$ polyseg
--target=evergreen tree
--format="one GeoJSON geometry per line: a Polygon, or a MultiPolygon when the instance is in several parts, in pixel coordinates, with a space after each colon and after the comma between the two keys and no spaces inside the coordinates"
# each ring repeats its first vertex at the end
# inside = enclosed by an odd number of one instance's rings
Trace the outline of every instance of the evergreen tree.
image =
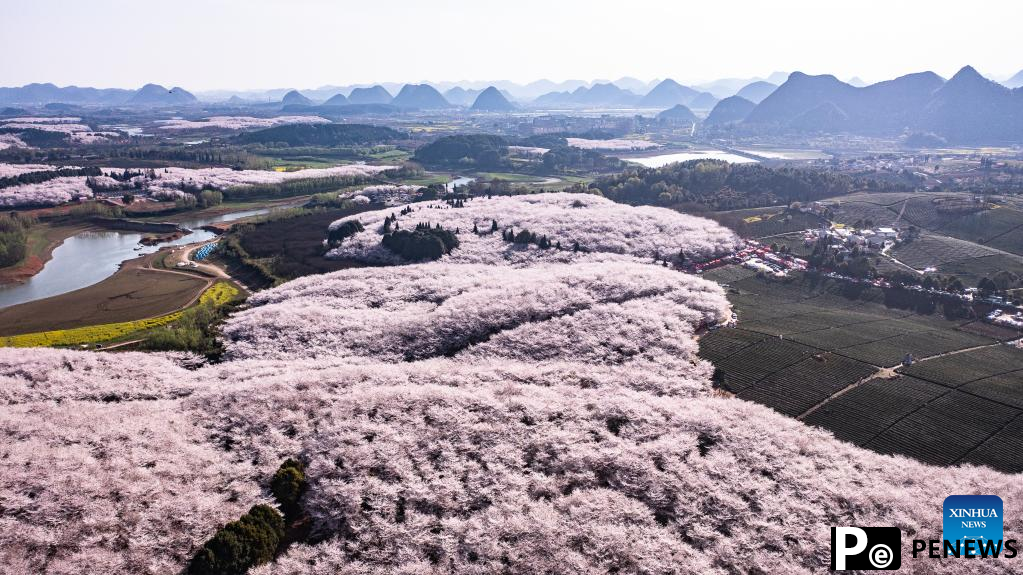
{"type": "Polygon", "coordinates": [[[284,520],[275,509],[266,505],[257,505],[236,521],[228,523],[211,538],[194,556],[189,566],[189,573],[193,575],[242,575],[252,567],[266,563],[273,559],[284,535],[284,520]]]}
{"type": "Polygon", "coordinates": [[[287,521],[295,521],[301,514],[300,499],[306,488],[307,483],[304,471],[304,466],[301,462],[288,458],[275,473],[271,481],[271,492],[278,503],[287,521]]]}

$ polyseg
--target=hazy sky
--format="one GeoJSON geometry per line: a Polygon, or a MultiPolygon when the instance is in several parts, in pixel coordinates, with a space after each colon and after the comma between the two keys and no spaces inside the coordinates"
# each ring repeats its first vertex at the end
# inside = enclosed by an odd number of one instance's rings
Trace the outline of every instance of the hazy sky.
{"type": "Polygon", "coordinates": [[[646,80],[669,77],[691,83],[724,77],[768,76],[771,72],[797,70],[877,81],[913,71],[932,70],[947,77],[966,63],[995,78],[1008,76],[1023,68],[1020,28],[1023,17],[1023,1],[976,2],[881,0],[707,0],[700,2],[669,0],[362,0],[0,0],[0,86],[47,82],[105,87],[137,87],[148,81],[192,90],[291,87],[301,88],[379,81],[461,80],[612,79],[627,75],[646,80]]]}

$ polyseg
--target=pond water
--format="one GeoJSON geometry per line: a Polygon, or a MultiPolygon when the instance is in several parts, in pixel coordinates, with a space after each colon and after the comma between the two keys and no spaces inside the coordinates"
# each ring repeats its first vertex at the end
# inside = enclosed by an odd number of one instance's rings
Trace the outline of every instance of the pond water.
{"type": "Polygon", "coordinates": [[[450,182],[445,185],[447,191],[452,192],[455,186],[464,186],[475,181],[475,178],[461,176],[454,179],[450,182]]]}
{"type": "Polygon", "coordinates": [[[743,152],[763,157],[763,158],[783,160],[809,160],[826,159],[831,158],[831,155],[818,150],[780,149],[766,149],[751,148],[740,150],[743,152]]]}
{"type": "Polygon", "coordinates": [[[192,218],[180,221],[180,226],[194,231],[179,239],[154,246],[145,246],[138,243],[145,233],[125,231],[85,231],[68,238],[54,250],[52,256],[41,271],[23,284],[0,286],[0,308],[58,295],[93,285],[107,278],[118,270],[122,262],[157,251],[160,247],[170,245],[182,245],[214,239],[215,234],[198,228],[205,225],[268,213],[268,208],[234,212],[206,218],[192,218]]]}
{"type": "Polygon", "coordinates": [[[688,152],[683,152],[642,157],[620,157],[620,159],[640,164],[646,167],[657,168],[672,163],[701,159],[711,159],[722,160],[733,163],[756,163],[757,160],[718,150],[696,150],[688,152]]]}

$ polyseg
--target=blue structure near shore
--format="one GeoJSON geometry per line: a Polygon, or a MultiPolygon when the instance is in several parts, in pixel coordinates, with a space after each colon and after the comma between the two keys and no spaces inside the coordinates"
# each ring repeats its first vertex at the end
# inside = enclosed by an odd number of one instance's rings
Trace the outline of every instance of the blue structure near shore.
{"type": "Polygon", "coordinates": [[[218,243],[210,243],[204,245],[197,250],[193,254],[193,259],[196,261],[201,261],[210,255],[214,251],[216,250],[218,243]]]}

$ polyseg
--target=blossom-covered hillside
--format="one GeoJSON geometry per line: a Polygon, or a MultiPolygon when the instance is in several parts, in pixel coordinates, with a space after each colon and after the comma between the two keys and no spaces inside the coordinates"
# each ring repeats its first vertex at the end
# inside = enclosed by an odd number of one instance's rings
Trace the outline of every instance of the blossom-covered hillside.
{"type": "MultiPolygon", "coordinates": [[[[621,372],[605,387],[591,385],[591,379],[525,366],[519,372],[444,359],[410,363],[354,365],[340,360],[236,361],[191,372],[175,372],[168,360],[149,367],[171,369],[172,386],[153,370],[136,378],[151,397],[120,400],[27,400],[0,408],[5,469],[0,476],[0,563],[10,573],[173,573],[215,529],[259,500],[270,472],[287,456],[305,460],[311,484],[302,504],[312,516],[317,543],[297,545],[256,573],[421,573],[538,572],[817,573],[827,569],[829,524],[896,525],[912,536],[937,537],[941,529],[940,500],[949,493],[999,493],[1006,501],[1006,532],[1023,529],[1019,478],[982,469],[943,470],[850,447],[760,406],[732,399],[685,398],[623,388],[631,378],[621,372]]],[[[50,389],[84,376],[98,382],[114,368],[140,362],[126,355],[97,366],[86,353],[44,350],[30,358],[58,366],[45,375],[50,389]]],[[[922,573],[1011,573],[1012,560],[941,562],[905,558],[904,571],[922,573]]],[[[13,366],[12,353],[3,351],[0,360],[8,385],[36,377],[13,366]]]]}
{"type": "Polygon", "coordinates": [[[365,213],[339,220],[330,226],[337,227],[349,220],[359,220],[366,230],[347,239],[329,253],[329,257],[376,263],[402,263],[401,258],[380,245],[386,218],[394,214],[401,229],[411,229],[422,222],[459,232],[460,246],[445,259],[449,262],[499,264],[530,262],[540,259],[557,262],[575,261],[578,256],[553,251],[537,254],[535,249],[502,241],[501,233],[490,231],[495,221],[500,230],[511,229],[517,232],[525,229],[539,236],[544,234],[553,243],[558,242],[566,249],[571,249],[577,242],[582,251],[629,255],[644,258],[676,256],[682,250],[690,257],[705,257],[733,248],[739,240],[732,232],[712,221],[657,207],[628,207],[597,196],[565,193],[542,194],[470,199],[464,202],[464,207],[454,207],[442,201],[411,204],[413,212],[405,214],[391,209],[365,213]],[[479,233],[471,233],[475,225],[479,233]]]}
{"type": "Polygon", "coordinates": [[[325,277],[306,277],[251,298],[253,308],[231,318],[224,331],[232,358],[296,358],[312,356],[364,357],[397,362],[439,357],[494,358],[527,361],[566,359],[603,365],[643,360],[664,361],[694,356],[693,327],[724,320],[729,307],[717,285],[655,265],[632,263],[543,264],[527,268],[496,268],[492,266],[437,264],[345,270],[325,277]]]}
{"type": "Polygon", "coordinates": [[[158,120],[159,128],[166,130],[179,130],[183,131],[211,129],[238,130],[256,128],[265,128],[279,125],[301,123],[309,124],[330,123],[330,120],[316,116],[281,116],[262,118],[247,116],[214,116],[198,120],[173,119],[167,120],[158,120]]]}
{"type": "Polygon", "coordinates": [[[391,165],[380,165],[351,164],[326,168],[314,168],[282,172],[266,170],[235,170],[228,168],[181,168],[177,167],[165,168],[156,171],[157,179],[150,181],[151,186],[177,189],[183,185],[224,189],[235,186],[266,184],[275,184],[292,180],[360,176],[369,176],[398,167],[391,165]]]}
{"type": "Polygon", "coordinates": [[[582,149],[593,150],[600,150],[623,151],[643,150],[660,147],[659,144],[645,140],[627,139],[611,139],[601,140],[578,138],[566,138],[568,146],[582,149]]]}
{"type": "MultiPolygon", "coordinates": [[[[16,136],[22,131],[29,130],[51,132],[63,134],[70,141],[84,144],[105,143],[121,137],[121,133],[114,131],[94,131],[91,126],[81,123],[81,118],[75,117],[19,117],[13,118],[0,119],[0,129],[16,136]]],[[[19,138],[14,140],[7,139],[8,145],[13,144],[17,147],[27,147],[19,138]]],[[[9,146],[0,146],[1,149],[9,146]]]]}
{"type": "MultiPolygon", "coordinates": [[[[585,235],[588,213],[597,227],[619,218],[618,230],[594,244],[607,250],[552,263],[531,249],[521,252],[515,266],[492,265],[495,244],[462,242],[480,263],[458,263],[456,253],[428,264],[353,269],[297,280],[251,297],[250,307],[227,321],[225,362],[197,367],[178,355],[0,349],[0,573],[180,573],[213,533],[259,503],[272,504],[270,479],[285,459],[300,461],[308,484],[299,500],[309,532],[252,574],[612,573],[809,574],[827,570],[831,525],[896,525],[907,539],[941,537],[941,501],[952,493],[995,493],[1005,500],[1005,533],[1023,530],[1023,486],[1017,477],[975,467],[944,469],[861,450],[756,404],[714,394],[709,364],[698,358],[694,336],[702,326],[727,317],[728,304],[719,286],[637,258],[680,234],[686,251],[734,241],[707,222],[610,204],[602,199],[558,196],[468,201],[466,208],[426,208],[413,212],[493,216],[585,235]]],[[[1014,560],[916,561],[905,555],[902,570],[913,573],[1012,573],[1014,560]]]]}
{"type": "Polygon", "coordinates": [[[340,197],[352,199],[358,202],[371,203],[379,203],[391,206],[403,204],[413,201],[416,195],[424,186],[410,185],[381,184],[364,187],[358,190],[345,192],[339,195],[340,197]]]}
{"type": "MultiPolygon", "coordinates": [[[[228,168],[194,168],[168,167],[149,171],[145,174],[135,176],[126,182],[137,193],[148,193],[155,199],[166,200],[184,196],[183,188],[193,189],[208,188],[223,190],[228,188],[281,183],[296,180],[332,178],[367,178],[396,167],[392,165],[375,165],[351,164],[339,166],[282,172],[267,170],[236,170],[228,168]]],[[[93,190],[88,186],[88,176],[68,176],[32,183],[14,185],[0,189],[0,206],[17,207],[29,205],[56,205],[76,199],[93,197],[93,190]]],[[[0,164],[0,177],[12,177],[56,168],[43,165],[0,164]]],[[[117,182],[106,176],[92,176],[94,185],[117,190],[117,182]]],[[[103,174],[122,171],[104,168],[103,174]]]]}
{"type": "Polygon", "coordinates": [[[70,176],[54,178],[44,182],[24,184],[0,189],[0,206],[7,207],[13,207],[43,205],[57,205],[81,198],[93,198],[93,192],[86,183],[86,177],[80,177],[70,176]]]}
{"type": "Polygon", "coordinates": [[[194,416],[181,408],[181,398],[195,392],[196,379],[167,357],[142,354],[107,355],[51,350],[0,350],[0,455],[0,574],[171,573],[181,569],[199,539],[209,534],[210,528],[237,517],[246,506],[263,499],[259,486],[249,476],[249,465],[232,461],[230,453],[212,447],[207,436],[194,423],[194,416]]]}

